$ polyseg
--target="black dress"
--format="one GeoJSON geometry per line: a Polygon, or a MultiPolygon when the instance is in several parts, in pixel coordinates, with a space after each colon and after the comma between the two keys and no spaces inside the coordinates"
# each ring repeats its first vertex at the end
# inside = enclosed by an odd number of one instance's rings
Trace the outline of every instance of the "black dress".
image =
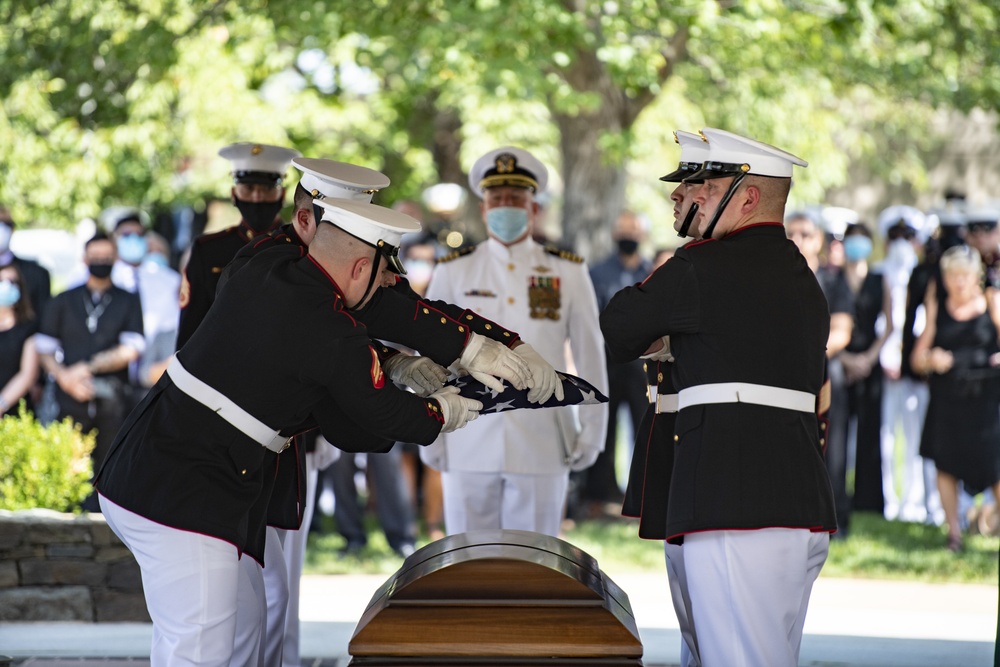
{"type": "Polygon", "coordinates": [[[939,311],[934,346],[951,351],[954,356],[954,365],[948,373],[931,375],[929,405],[920,447],[921,456],[932,459],[939,470],[950,474],[963,481],[968,492],[975,494],[988,488],[1000,480],[1000,384],[1000,375],[988,365],[989,356],[998,351],[997,332],[987,312],[969,321],[956,321],[943,306],[939,311]]]}

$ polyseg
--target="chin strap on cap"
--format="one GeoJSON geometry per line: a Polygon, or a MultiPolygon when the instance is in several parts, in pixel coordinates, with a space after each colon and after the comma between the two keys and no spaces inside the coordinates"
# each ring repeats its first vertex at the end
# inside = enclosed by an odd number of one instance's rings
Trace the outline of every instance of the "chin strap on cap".
{"type": "Polygon", "coordinates": [[[716,226],[722,213],[734,195],[737,189],[747,175],[747,172],[741,172],[735,176],[732,182],[720,202],[715,212],[704,233],[703,238],[708,239],[712,238],[713,233],[716,226]]]}

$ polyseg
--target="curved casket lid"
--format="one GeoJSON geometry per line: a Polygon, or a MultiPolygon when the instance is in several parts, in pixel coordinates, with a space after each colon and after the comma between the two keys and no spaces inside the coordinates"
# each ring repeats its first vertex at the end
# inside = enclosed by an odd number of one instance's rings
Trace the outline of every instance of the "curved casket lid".
{"type": "Polygon", "coordinates": [[[488,646],[493,655],[536,655],[539,651],[553,655],[641,655],[641,644],[627,595],[599,569],[595,558],[560,539],[528,531],[491,530],[464,533],[443,538],[415,552],[375,593],[355,631],[350,647],[351,655],[467,655],[488,646]]]}

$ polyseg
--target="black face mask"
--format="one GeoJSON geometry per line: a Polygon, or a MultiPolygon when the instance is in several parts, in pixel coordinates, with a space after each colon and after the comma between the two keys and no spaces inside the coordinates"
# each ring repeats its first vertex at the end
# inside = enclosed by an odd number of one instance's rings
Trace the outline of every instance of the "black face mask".
{"type": "Polygon", "coordinates": [[[95,278],[102,279],[108,278],[111,275],[113,264],[103,263],[93,263],[88,264],[89,274],[95,278]]]}
{"type": "Polygon", "coordinates": [[[638,251],[639,243],[633,239],[619,239],[617,242],[618,252],[624,255],[633,255],[638,251]]]}
{"type": "Polygon", "coordinates": [[[276,226],[275,220],[283,205],[282,201],[270,202],[251,202],[235,199],[235,205],[241,213],[243,220],[252,231],[258,234],[269,232],[276,226]]]}

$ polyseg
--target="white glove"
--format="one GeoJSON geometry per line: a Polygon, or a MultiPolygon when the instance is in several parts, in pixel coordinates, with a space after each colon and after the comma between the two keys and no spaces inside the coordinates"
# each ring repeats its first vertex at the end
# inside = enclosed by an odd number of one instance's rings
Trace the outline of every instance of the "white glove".
{"type": "Polygon", "coordinates": [[[531,388],[527,395],[528,402],[541,404],[548,400],[554,392],[558,400],[563,401],[564,393],[561,379],[551,365],[528,344],[522,344],[514,348],[514,352],[523,358],[528,364],[531,374],[531,382],[527,385],[531,388]]]}
{"type": "Polygon", "coordinates": [[[400,353],[389,358],[383,366],[389,378],[394,382],[404,384],[411,388],[419,396],[427,396],[441,389],[448,377],[447,370],[434,362],[429,357],[415,356],[400,353]]]}
{"type": "Polygon", "coordinates": [[[659,350],[646,354],[640,356],[640,358],[661,362],[674,362],[676,358],[671,354],[670,343],[670,339],[669,335],[664,335],[660,340],[664,344],[659,350]]]}
{"type": "Polygon", "coordinates": [[[523,389],[529,386],[532,375],[527,363],[503,344],[473,332],[459,360],[460,366],[481,383],[499,393],[503,391],[503,379],[509,382],[517,389],[523,389]]]}
{"type": "Polygon", "coordinates": [[[448,433],[463,427],[469,422],[475,420],[483,406],[481,402],[461,396],[457,387],[449,386],[431,394],[430,398],[436,400],[441,408],[444,424],[441,433],[448,433]]]}
{"type": "Polygon", "coordinates": [[[585,470],[593,465],[602,450],[602,447],[597,447],[581,446],[577,442],[577,446],[569,458],[568,464],[571,471],[576,472],[585,470]]]}

